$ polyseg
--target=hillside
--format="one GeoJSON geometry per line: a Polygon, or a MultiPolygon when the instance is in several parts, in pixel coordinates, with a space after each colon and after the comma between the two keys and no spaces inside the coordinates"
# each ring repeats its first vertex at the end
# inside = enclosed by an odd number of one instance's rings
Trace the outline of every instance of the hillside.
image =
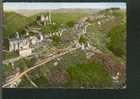
{"type": "MultiPolygon", "coordinates": [[[[4,33],[4,37],[7,38],[12,36],[13,34],[14,33],[18,31],[19,33],[22,32],[23,32],[23,31],[26,26],[34,24],[36,20],[36,17],[41,15],[42,13],[42,11],[38,11],[40,12],[37,12],[37,14],[33,14],[33,16],[27,16],[29,17],[24,16],[21,14],[13,12],[5,12],[4,16],[5,16],[4,22],[5,24],[4,33]]],[[[67,12],[62,12],[64,11],[60,12],[52,13],[52,17],[53,21],[60,25],[61,24],[66,24],[66,23],[71,21],[75,21],[81,17],[85,16],[88,13],[86,12],[79,12],[79,14],[78,14],[74,12],[69,13],[67,12]],[[68,19],[63,18],[65,17],[68,19]]],[[[47,16],[48,12],[46,13],[45,13],[43,11],[44,16],[46,14],[47,16]]]]}
{"type": "MultiPolygon", "coordinates": [[[[22,9],[24,10],[16,10],[15,12],[23,16],[25,16],[29,17],[40,13],[47,13],[51,11],[51,12],[58,13],[65,13],[69,12],[71,13],[75,13],[79,12],[77,13],[82,12],[86,12],[91,13],[91,12],[95,13],[101,10],[95,9],[74,9],[70,8],[72,9],[43,9],[45,10],[41,9],[29,10],[22,9]]],[[[7,12],[9,12],[8,10],[7,12]]]]}
{"type": "Polygon", "coordinates": [[[13,34],[13,33],[18,32],[22,32],[23,31],[25,27],[33,22],[33,19],[32,18],[28,18],[19,14],[18,14],[14,12],[8,12],[4,13],[5,18],[4,16],[4,25],[5,23],[4,28],[4,37],[7,38],[11,37],[13,34]]]}
{"type": "MultiPolygon", "coordinates": [[[[26,57],[15,62],[13,68],[11,64],[6,64],[4,68],[6,72],[5,75],[7,76],[11,75],[16,71],[15,68],[18,67],[23,71],[24,71],[39,63],[43,59],[48,56],[45,56],[53,53],[56,51],[61,51],[57,53],[59,53],[74,43],[75,40],[78,41],[78,44],[84,45],[85,48],[81,47],[81,49],[76,50],[61,57],[53,60],[33,71],[28,73],[28,75],[33,82],[39,87],[49,87],[82,88],[122,88],[126,83],[126,40],[126,12],[122,9],[112,8],[99,11],[101,10],[95,11],[87,10],[82,11],[78,9],[77,11],[62,9],[57,11],[51,12],[51,16],[52,22],[51,24],[42,25],[37,23],[37,18],[42,15],[48,16],[48,11],[38,11],[31,13],[27,12],[23,14],[19,13],[11,12],[5,12],[5,29],[4,33],[5,38],[12,37],[13,33],[18,31],[22,37],[25,32],[25,27],[38,27],[40,28],[39,32],[42,32],[44,36],[53,35],[52,37],[49,37],[50,42],[46,42],[48,39],[45,38],[44,42],[37,45],[35,47],[34,53],[41,53],[38,55],[31,55],[31,57],[26,57]],[[52,34],[62,29],[66,30],[60,36],[52,34]],[[116,83],[113,77],[117,75],[119,72],[121,77],[120,77],[118,82],[116,83]],[[87,25],[86,32],[87,33],[83,33],[83,29],[85,29],[84,25],[87,25]],[[92,49],[97,50],[94,54],[92,49]],[[91,48],[85,47],[90,46],[91,48]]],[[[23,77],[21,82],[17,87],[23,88],[30,87],[34,87],[30,82],[26,75],[23,77]]],[[[13,54],[9,54],[9,58],[13,58],[10,56],[18,57],[12,53],[13,54]]],[[[6,58],[8,57],[8,54],[5,54],[6,58]]],[[[29,32],[31,35],[31,33],[35,35],[35,33],[29,32]]]]}

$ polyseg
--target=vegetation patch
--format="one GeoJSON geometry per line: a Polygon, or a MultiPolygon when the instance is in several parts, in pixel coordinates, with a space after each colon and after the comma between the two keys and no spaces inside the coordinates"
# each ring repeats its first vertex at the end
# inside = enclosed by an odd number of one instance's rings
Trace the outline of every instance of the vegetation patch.
{"type": "Polygon", "coordinates": [[[95,88],[101,88],[110,87],[112,83],[112,79],[110,74],[104,69],[104,66],[98,63],[89,63],[87,64],[77,64],[72,66],[67,69],[67,71],[69,74],[70,78],[68,82],[67,81],[67,86],[70,87],[80,87],[95,88]]]}
{"type": "Polygon", "coordinates": [[[109,33],[108,37],[109,35],[110,41],[108,44],[108,48],[116,55],[120,57],[125,57],[126,53],[126,23],[121,23],[121,24],[112,29],[113,30],[109,33]]]}

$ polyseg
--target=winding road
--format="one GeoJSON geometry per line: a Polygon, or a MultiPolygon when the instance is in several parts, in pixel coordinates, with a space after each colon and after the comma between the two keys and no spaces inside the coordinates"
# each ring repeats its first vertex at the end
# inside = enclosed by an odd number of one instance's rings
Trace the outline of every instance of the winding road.
{"type": "Polygon", "coordinates": [[[74,48],[69,48],[69,49],[62,52],[54,55],[41,61],[40,60],[40,64],[39,62],[38,64],[33,66],[30,68],[29,68],[18,75],[16,76],[11,80],[2,86],[2,87],[6,87],[10,85],[15,84],[15,82],[22,78],[24,76],[29,72],[39,67],[43,66],[43,64],[45,64],[51,61],[64,55],[71,52],[80,48],[81,47],[78,47],[74,48]]]}

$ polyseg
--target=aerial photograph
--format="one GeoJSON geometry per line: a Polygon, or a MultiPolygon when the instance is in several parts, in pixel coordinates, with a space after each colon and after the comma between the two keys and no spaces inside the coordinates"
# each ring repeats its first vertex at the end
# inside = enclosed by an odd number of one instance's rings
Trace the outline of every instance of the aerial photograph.
{"type": "Polygon", "coordinates": [[[4,82],[2,86],[4,88],[67,88],[90,89],[123,89],[127,88],[127,60],[126,56],[127,52],[126,48],[127,32],[127,10],[126,3],[63,3],[23,3],[11,3],[5,2],[3,5],[4,26],[3,39],[3,70],[4,82]]]}

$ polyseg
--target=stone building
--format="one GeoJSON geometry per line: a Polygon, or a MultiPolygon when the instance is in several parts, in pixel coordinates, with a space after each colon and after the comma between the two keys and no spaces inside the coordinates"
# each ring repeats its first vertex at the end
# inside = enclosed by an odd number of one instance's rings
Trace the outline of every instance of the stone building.
{"type": "Polygon", "coordinates": [[[49,17],[47,16],[41,15],[40,19],[41,23],[43,23],[45,26],[46,24],[49,20],[49,17]]]}
{"type": "Polygon", "coordinates": [[[29,38],[31,46],[32,45],[36,45],[38,43],[42,42],[44,39],[44,37],[42,33],[39,33],[35,36],[30,36],[29,38]]]}
{"type": "Polygon", "coordinates": [[[20,39],[15,38],[11,39],[8,39],[8,49],[10,52],[15,51],[22,50],[20,49],[25,49],[29,48],[30,44],[28,39],[20,39]]]}
{"type": "Polygon", "coordinates": [[[42,15],[37,17],[37,21],[38,23],[43,25],[50,24],[52,23],[51,16],[50,12],[48,15],[42,15]]]}
{"type": "Polygon", "coordinates": [[[5,39],[4,42],[5,50],[8,50],[10,52],[18,52],[19,55],[24,57],[27,56],[31,55],[32,54],[32,50],[33,46],[37,46],[35,45],[43,41],[44,39],[44,37],[42,33],[38,33],[34,36],[30,36],[27,38],[22,38],[18,36],[14,37],[16,38],[5,39]]]}
{"type": "Polygon", "coordinates": [[[30,43],[28,38],[24,38],[20,39],[16,38],[11,38],[13,39],[8,39],[4,40],[5,44],[3,45],[5,45],[5,49],[9,51],[10,52],[17,52],[19,55],[24,57],[27,56],[31,55],[32,51],[32,49],[30,47],[30,43]]]}

